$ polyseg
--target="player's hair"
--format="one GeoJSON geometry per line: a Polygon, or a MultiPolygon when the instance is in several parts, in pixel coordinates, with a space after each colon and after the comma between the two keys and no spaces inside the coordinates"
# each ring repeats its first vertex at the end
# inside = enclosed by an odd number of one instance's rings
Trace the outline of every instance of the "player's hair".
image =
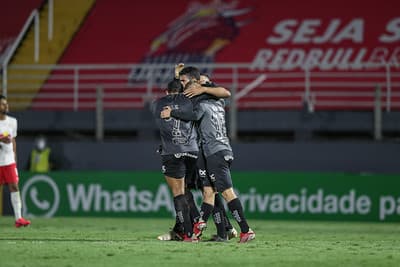
{"type": "Polygon", "coordinates": [[[167,91],[170,93],[178,93],[183,91],[182,85],[179,80],[175,79],[171,81],[170,81],[167,86],[167,91]]]}
{"type": "Polygon", "coordinates": [[[194,79],[196,80],[200,80],[200,72],[196,67],[188,66],[190,67],[186,67],[180,71],[179,75],[187,75],[190,80],[194,79]]]}
{"type": "Polygon", "coordinates": [[[200,76],[200,80],[201,84],[207,86],[211,87],[215,87],[215,85],[211,80],[209,75],[205,73],[201,73],[200,76]],[[204,78],[202,82],[202,77],[201,79],[202,76],[207,78],[207,81],[204,81],[204,78]]]}
{"type": "Polygon", "coordinates": [[[3,99],[7,99],[6,96],[0,94],[0,100],[3,99]]]}
{"type": "Polygon", "coordinates": [[[200,73],[201,76],[205,76],[206,77],[210,80],[211,80],[211,78],[209,74],[205,73],[200,73]]]}

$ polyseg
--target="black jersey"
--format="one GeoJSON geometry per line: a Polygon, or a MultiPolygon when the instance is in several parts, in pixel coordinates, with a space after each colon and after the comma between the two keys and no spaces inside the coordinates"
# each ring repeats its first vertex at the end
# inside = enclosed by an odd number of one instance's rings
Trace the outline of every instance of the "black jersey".
{"type": "Polygon", "coordinates": [[[225,107],[225,101],[221,99],[217,100],[212,97],[205,98],[200,97],[192,101],[193,105],[192,106],[188,105],[180,109],[174,110],[171,112],[171,116],[185,120],[190,120],[197,121],[201,141],[201,145],[205,155],[207,157],[219,151],[226,150],[232,151],[226,129],[224,105],[225,107]]]}
{"type": "Polygon", "coordinates": [[[193,109],[193,104],[187,97],[182,94],[170,94],[153,102],[151,109],[156,121],[156,123],[160,131],[162,150],[161,155],[167,155],[188,152],[196,152],[199,150],[197,142],[197,133],[193,121],[184,120],[172,117],[165,119],[160,118],[160,114],[164,107],[169,106],[174,110],[189,109],[193,109]]]}

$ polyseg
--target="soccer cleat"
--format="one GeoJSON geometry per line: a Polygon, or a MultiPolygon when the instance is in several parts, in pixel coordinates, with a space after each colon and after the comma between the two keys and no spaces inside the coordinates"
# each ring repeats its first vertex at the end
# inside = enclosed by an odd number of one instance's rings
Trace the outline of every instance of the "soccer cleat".
{"type": "Polygon", "coordinates": [[[238,237],[238,233],[236,229],[234,228],[227,230],[227,236],[229,240],[233,238],[234,238],[238,237]]]}
{"type": "Polygon", "coordinates": [[[191,237],[190,237],[185,234],[183,237],[183,242],[187,242],[198,243],[199,241],[199,239],[194,235],[191,237]]]}
{"type": "Polygon", "coordinates": [[[176,232],[172,230],[171,233],[172,239],[170,240],[178,241],[182,241],[184,237],[184,234],[179,232],[176,232]]]}
{"type": "Polygon", "coordinates": [[[176,231],[172,230],[167,233],[164,234],[157,237],[158,240],[163,241],[172,241],[170,240],[177,241],[182,241],[183,239],[183,234],[175,232],[176,231]]]}
{"type": "Polygon", "coordinates": [[[193,231],[194,235],[198,238],[202,235],[202,233],[206,228],[207,227],[206,222],[205,222],[201,219],[196,223],[194,224],[193,231]]]}
{"type": "Polygon", "coordinates": [[[157,239],[161,241],[170,241],[172,238],[171,232],[173,231],[169,231],[169,232],[158,236],[157,239]]]}
{"type": "Polygon", "coordinates": [[[253,230],[249,229],[250,230],[246,233],[240,233],[240,238],[239,243],[246,243],[254,239],[255,239],[255,234],[253,230]]]}
{"type": "Polygon", "coordinates": [[[216,235],[214,235],[208,240],[211,242],[227,242],[228,240],[228,238],[223,238],[215,234],[216,235]]]}
{"type": "Polygon", "coordinates": [[[31,223],[30,221],[25,219],[22,217],[18,219],[15,223],[15,227],[19,228],[20,227],[25,227],[30,225],[31,223]]]}

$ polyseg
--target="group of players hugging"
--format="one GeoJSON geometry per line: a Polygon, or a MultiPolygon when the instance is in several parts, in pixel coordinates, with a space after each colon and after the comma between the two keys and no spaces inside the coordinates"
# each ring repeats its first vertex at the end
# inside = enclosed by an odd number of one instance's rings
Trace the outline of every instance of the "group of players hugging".
{"type": "Polygon", "coordinates": [[[199,242],[201,235],[206,228],[208,219],[212,214],[217,232],[209,241],[224,242],[239,236],[237,232],[230,222],[226,214],[224,205],[220,196],[222,195],[232,216],[240,227],[239,243],[246,243],[255,239],[255,232],[250,228],[244,215],[242,204],[233,189],[230,167],[234,157],[227,133],[225,119],[225,99],[230,97],[230,92],[224,88],[213,84],[207,75],[201,74],[198,68],[181,64],[175,65],[175,77],[168,84],[165,90],[166,95],[154,101],[150,106],[160,132],[161,144],[159,151],[161,155],[162,171],[174,197],[174,204],[176,215],[176,221],[174,226],[168,233],[158,236],[158,240],[174,240],[186,242],[199,242]],[[202,191],[203,200],[199,211],[196,205],[191,190],[198,189],[202,191]]]}

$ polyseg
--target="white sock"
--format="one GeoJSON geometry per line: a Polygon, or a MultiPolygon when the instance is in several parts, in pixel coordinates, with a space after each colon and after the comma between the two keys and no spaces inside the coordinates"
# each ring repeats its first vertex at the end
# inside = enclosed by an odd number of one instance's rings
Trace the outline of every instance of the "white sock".
{"type": "Polygon", "coordinates": [[[22,217],[21,214],[22,205],[21,203],[20,192],[18,191],[16,192],[12,192],[10,193],[11,197],[11,200],[12,206],[14,210],[15,219],[17,220],[22,217]]]}

